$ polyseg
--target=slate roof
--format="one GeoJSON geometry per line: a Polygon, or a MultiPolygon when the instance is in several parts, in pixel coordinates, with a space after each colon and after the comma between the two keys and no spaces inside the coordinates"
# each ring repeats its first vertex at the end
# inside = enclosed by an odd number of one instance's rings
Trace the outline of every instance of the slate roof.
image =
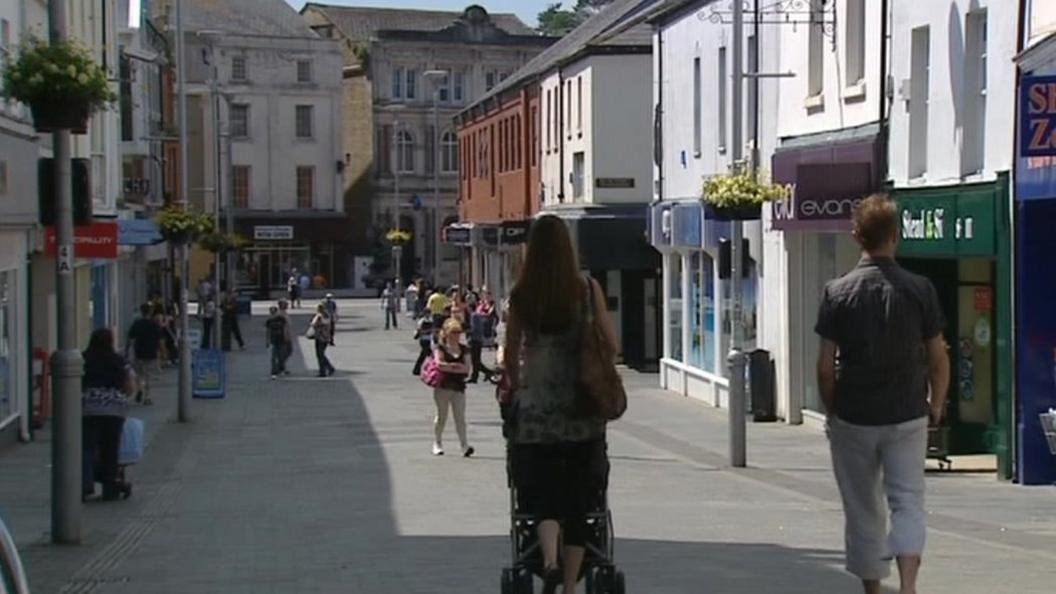
{"type": "MultiPolygon", "coordinates": [[[[454,11],[439,11],[341,6],[310,2],[301,11],[313,8],[325,14],[346,37],[353,41],[366,41],[372,39],[380,31],[410,31],[433,32],[444,30],[463,17],[464,12],[454,11]]],[[[535,30],[525,24],[514,14],[488,14],[494,25],[508,34],[534,36],[538,34],[535,30]]]]}
{"type": "Polygon", "coordinates": [[[511,89],[518,88],[526,81],[540,75],[569,60],[591,47],[636,47],[652,45],[652,26],[642,20],[659,6],[668,4],[671,0],[615,0],[614,2],[542,52],[464,111],[469,111],[493,97],[511,89]]]}
{"type": "Polygon", "coordinates": [[[304,21],[300,14],[291,7],[283,0],[185,0],[183,8],[186,30],[191,32],[200,31],[219,31],[234,34],[282,37],[315,38],[319,37],[304,21]]]}

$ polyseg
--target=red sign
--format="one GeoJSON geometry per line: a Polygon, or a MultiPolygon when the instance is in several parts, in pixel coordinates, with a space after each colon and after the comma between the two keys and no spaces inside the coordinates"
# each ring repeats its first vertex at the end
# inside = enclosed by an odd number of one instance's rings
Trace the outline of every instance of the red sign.
{"type": "Polygon", "coordinates": [[[992,310],[993,304],[993,299],[991,287],[979,287],[974,290],[974,307],[977,312],[982,313],[988,313],[992,310]]]}
{"type": "MultiPolygon", "coordinates": [[[[74,227],[75,236],[74,241],[74,256],[79,258],[116,259],[118,255],[118,224],[113,222],[98,222],[87,225],[74,227]]],[[[55,256],[57,252],[55,228],[49,225],[45,232],[45,255],[55,256]]]]}

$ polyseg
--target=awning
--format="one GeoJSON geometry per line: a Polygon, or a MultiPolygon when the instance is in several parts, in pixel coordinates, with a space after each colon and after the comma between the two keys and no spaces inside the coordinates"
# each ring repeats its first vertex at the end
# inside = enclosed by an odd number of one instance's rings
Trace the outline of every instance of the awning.
{"type": "Polygon", "coordinates": [[[648,206],[643,205],[634,207],[612,206],[586,209],[556,210],[549,213],[564,219],[570,230],[579,251],[580,262],[583,268],[609,270],[656,270],[660,265],[659,253],[649,244],[647,229],[649,225],[648,206]]]}

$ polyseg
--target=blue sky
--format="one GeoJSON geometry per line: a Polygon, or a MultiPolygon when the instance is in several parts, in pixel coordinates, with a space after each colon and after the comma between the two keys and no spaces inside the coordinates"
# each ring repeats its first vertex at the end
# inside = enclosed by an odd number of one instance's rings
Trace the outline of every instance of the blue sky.
{"type": "MultiPolygon", "coordinates": [[[[387,8],[408,8],[463,11],[470,4],[478,3],[485,7],[489,12],[503,13],[514,12],[527,24],[533,27],[536,23],[536,16],[550,4],[559,0],[318,0],[322,3],[335,4],[346,4],[360,6],[371,6],[387,8]]],[[[287,0],[295,9],[299,9],[305,4],[305,0],[287,0]]]]}

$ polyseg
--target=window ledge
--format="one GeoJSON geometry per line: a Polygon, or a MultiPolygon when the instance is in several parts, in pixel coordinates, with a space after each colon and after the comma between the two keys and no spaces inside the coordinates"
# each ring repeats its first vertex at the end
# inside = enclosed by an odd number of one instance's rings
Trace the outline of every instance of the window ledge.
{"type": "Polygon", "coordinates": [[[855,83],[844,88],[842,95],[843,102],[850,102],[859,101],[865,98],[867,89],[866,81],[863,79],[855,83]]]}
{"type": "Polygon", "coordinates": [[[825,102],[824,93],[820,93],[806,97],[804,103],[804,107],[809,110],[820,109],[824,107],[825,102]]]}

